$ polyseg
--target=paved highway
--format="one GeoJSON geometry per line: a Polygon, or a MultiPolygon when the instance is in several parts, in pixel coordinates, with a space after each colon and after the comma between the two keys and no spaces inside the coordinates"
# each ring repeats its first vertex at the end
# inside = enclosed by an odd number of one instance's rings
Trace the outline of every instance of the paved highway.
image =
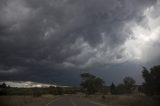
{"type": "Polygon", "coordinates": [[[76,96],[63,96],[61,97],[60,97],[56,99],[55,99],[44,106],[108,106],[94,101],[89,100],[76,96]]]}

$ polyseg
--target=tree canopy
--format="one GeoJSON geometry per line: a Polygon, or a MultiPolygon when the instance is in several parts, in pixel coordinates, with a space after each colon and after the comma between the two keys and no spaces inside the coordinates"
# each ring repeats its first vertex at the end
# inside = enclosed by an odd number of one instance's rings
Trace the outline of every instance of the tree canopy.
{"type": "Polygon", "coordinates": [[[145,81],[143,84],[143,92],[149,95],[160,95],[160,65],[155,65],[157,66],[153,66],[149,71],[147,68],[143,67],[142,75],[145,81]]]}
{"type": "Polygon", "coordinates": [[[99,89],[103,87],[104,81],[100,78],[88,73],[84,73],[82,74],[81,75],[81,80],[82,78],[81,85],[82,89],[85,93],[89,94],[93,94],[96,93],[99,89]]]}
{"type": "Polygon", "coordinates": [[[131,93],[133,91],[134,87],[134,86],[136,82],[133,78],[129,77],[125,77],[123,80],[123,81],[125,88],[125,89],[127,93],[131,93]]]}
{"type": "Polygon", "coordinates": [[[116,94],[116,87],[114,83],[113,82],[110,86],[110,90],[111,94],[116,94]]]}
{"type": "Polygon", "coordinates": [[[110,87],[110,92],[113,94],[128,94],[132,93],[132,92],[134,89],[135,84],[135,80],[133,78],[129,77],[125,77],[123,80],[123,83],[122,83],[117,86],[115,86],[113,82],[110,87]]]}

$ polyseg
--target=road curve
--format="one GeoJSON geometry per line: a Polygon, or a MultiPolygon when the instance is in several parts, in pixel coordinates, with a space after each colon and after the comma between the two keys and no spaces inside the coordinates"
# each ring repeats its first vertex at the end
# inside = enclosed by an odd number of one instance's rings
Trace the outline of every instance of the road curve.
{"type": "Polygon", "coordinates": [[[56,99],[55,99],[44,106],[108,106],[97,102],[88,100],[77,96],[63,96],[61,97],[60,97],[56,99]]]}

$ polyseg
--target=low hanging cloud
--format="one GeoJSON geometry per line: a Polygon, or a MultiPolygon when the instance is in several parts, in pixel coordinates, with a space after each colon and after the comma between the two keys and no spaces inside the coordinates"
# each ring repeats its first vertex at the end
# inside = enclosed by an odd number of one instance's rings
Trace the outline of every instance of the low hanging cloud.
{"type": "MultiPolygon", "coordinates": [[[[31,76],[30,79],[35,79],[44,75],[49,76],[49,74],[55,76],[62,71],[67,74],[67,70],[79,70],[106,65],[123,63],[127,61],[136,61],[145,63],[153,60],[160,56],[159,45],[159,22],[160,16],[158,15],[159,11],[159,1],[153,0],[82,0],[34,0],[0,0],[0,71],[2,79],[8,79],[11,72],[15,76],[22,76],[26,75],[31,76]]],[[[71,74],[76,72],[70,71],[71,74]]],[[[13,77],[12,79],[17,79],[13,77]]]]}

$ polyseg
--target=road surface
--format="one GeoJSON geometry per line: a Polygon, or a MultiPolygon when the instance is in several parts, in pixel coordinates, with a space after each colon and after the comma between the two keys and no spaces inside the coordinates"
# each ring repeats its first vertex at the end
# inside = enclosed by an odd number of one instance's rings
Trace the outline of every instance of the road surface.
{"type": "Polygon", "coordinates": [[[85,99],[81,97],[75,96],[64,96],[60,97],[56,99],[53,100],[44,106],[108,106],[97,102],[85,99]]]}

